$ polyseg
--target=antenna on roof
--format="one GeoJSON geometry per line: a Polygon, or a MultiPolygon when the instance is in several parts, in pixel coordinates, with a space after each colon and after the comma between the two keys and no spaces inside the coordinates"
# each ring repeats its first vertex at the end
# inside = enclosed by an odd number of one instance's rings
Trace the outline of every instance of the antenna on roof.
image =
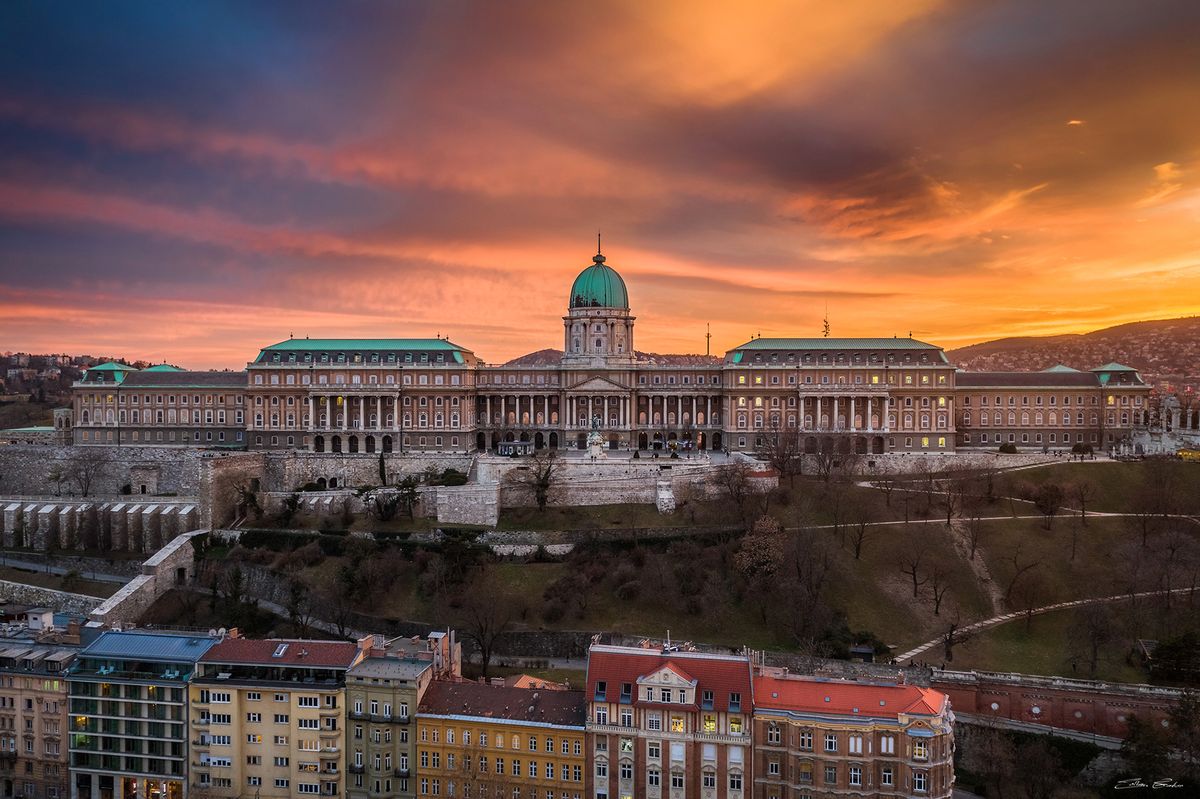
{"type": "Polygon", "coordinates": [[[706,356],[711,356],[711,324],[706,322],[706,356]]]}
{"type": "Polygon", "coordinates": [[[597,255],[602,254],[601,247],[601,232],[598,227],[597,236],[597,255]]]}
{"type": "Polygon", "coordinates": [[[828,338],[830,335],[830,325],[828,311],[828,303],[826,300],[825,307],[825,313],[823,321],[823,337],[828,338]]]}

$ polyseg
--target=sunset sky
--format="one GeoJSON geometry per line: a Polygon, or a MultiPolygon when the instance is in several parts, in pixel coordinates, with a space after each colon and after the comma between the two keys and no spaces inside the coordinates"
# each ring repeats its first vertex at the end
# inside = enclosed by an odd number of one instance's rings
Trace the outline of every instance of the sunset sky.
{"type": "Polygon", "coordinates": [[[543,2],[131,2],[95,3],[11,2],[0,5],[0,350],[115,354],[200,368],[241,367],[262,346],[289,336],[448,336],[491,363],[560,343],[570,280],[590,261],[600,227],[606,256],[630,287],[639,350],[703,353],[706,321],[718,353],[753,335],[819,335],[826,304],[834,336],[912,335],[948,347],[1002,336],[1083,331],[1133,320],[1200,314],[1200,2],[1141,0],[677,3],[543,2]]]}

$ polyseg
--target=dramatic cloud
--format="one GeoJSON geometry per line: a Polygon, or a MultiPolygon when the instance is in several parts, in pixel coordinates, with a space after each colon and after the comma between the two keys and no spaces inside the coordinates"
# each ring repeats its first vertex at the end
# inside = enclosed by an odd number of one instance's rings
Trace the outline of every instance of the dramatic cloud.
{"type": "Polygon", "coordinates": [[[720,350],[756,334],[818,335],[827,304],[835,335],[915,335],[949,346],[1001,335],[1067,332],[1138,319],[1200,312],[1200,186],[1199,5],[1185,0],[1036,2],[761,2],[736,10],[717,2],[358,3],[337,9],[306,2],[166,4],[147,1],[101,6],[20,1],[0,7],[0,348],[160,357],[195,367],[240,365],[265,343],[295,335],[448,335],[492,362],[557,343],[568,285],[590,258],[595,230],[603,228],[606,253],[629,283],[642,350],[702,351],[706,322],[720,350]]]}

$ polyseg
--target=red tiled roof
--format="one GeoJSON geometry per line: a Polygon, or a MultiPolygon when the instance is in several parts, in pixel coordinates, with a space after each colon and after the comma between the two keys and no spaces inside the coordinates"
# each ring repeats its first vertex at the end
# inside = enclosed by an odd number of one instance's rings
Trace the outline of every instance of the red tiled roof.
{"type": "Polygon", "coordinates": [[[839,681],[829,681],[789,677],[758,676],[754,678],[756,708],[841,715],[854,715],[875,716],[896,716],[902,713],[924,715],[938,715],[945,709],[947,695],[935,690],[907,684],[879,685],[839,681]]]}
{"type": "Polygon", "coordinates": [[[418,705],[418,714],[465,716],[583,727],[586,715],[586,705],[583,692],[566,690],[535,690],[468,682],[433,681],[429,686],[418,705]]]}
{"type": "Polygon", "coordinates": [[[211,647],[201,659],[201,663],[250,664],[258,665],[301,666],[320,668],[348,668],[354,664],[359,650],[356,643],[309,640],[227,638],[211,647]],[[279,658],[274,656],[275,651],[286,644],[279,658]]]}
{"type": "MultiPolygon", "coordinates": [[[[696,681],[696,707],[701,701],[705,690],[713,691],[715,711],[724,712],[728,710],[730,693],[740,693],[742,711],[748,712],[752,709],[753,689],[748,659],[693,652],[675,652],[664,654],[658,649],[646,649],[593,647],[589,652],[586,695],[589,701],[593,699],[598,681],[605,681],[607,701],[616,703],[620,700],[622,684],[628,683],[633,686],[633,704],[641,704],[645,702],[637,688],[637,679],[651,674],[666,666],[686,679],[696,681]]],[[[659,706],[663,703],[651,702],[646,704],[659,706]]]]}

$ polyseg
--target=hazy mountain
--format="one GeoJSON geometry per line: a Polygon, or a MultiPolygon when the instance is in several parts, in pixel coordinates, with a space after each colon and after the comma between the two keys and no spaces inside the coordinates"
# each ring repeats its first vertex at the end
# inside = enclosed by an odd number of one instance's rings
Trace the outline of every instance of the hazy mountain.
{"type": "Polygon", "coordinates": [[[1113,361],[1137,368],[1148,381],[1175,384],[1200,383],[1200,317],[1181,318],[1130,323],[1086,333],[1040,337],[1019,337],[1005,338],[947,351],[948,358],[963,368],[974,371],[1040,370],[1061,363],[1084,371],[1113,361]]]}

